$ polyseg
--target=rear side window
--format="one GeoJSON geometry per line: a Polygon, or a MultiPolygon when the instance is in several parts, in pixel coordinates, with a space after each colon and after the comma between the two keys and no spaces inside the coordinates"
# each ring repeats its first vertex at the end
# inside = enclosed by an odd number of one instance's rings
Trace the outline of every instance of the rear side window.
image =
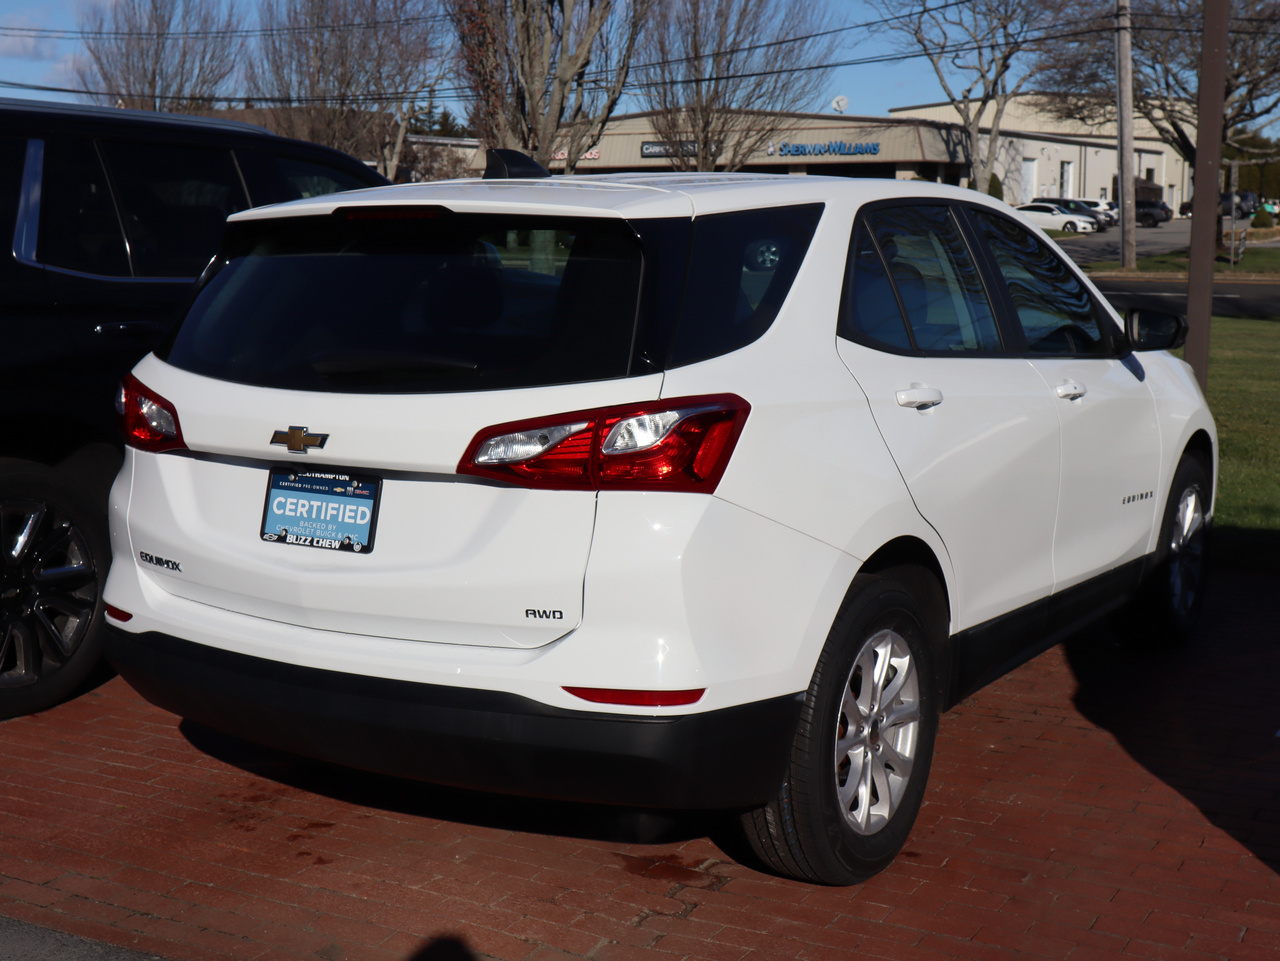
{"type": "Polygon", "coordinates": [[[250,206],[230,150],[147,143],[105,142],[100,146],[110,169],[136,277],[197,277],[219,247],[227,216],[250,206]]]}
{"type": "Polygon", "coordinates": [[[731,352],[759,338],[771,325],[790,290],[822,214],[822,203],[699,216],[694,222],[682,307],[669,363],[673,368],[731,352]]]}
{"type": "MultiPolygon", "coordinates": [[[[167,351],[167,361],[192,372],[241,383],[290,389],[345,392],[435,392],[533,386],[622,377],[629,373],[642,272],[642,248],[632,228],[618,220],[457,214],[430,208],[383,208],[383,219],[348,219],[342,214],[235,224],[224,251],[227,261],[199,294],[167,351]]],[[[361,218],[381,215],[364,207],[361,218]]]]}
{"type": "Polygon", "coordinates": [[[849,289],[851,293],[840,332],[851,339],[863,339],[900,349],[908,347],[927,352],[995,352],[1002,346],[994,315],[976,265],[952,212],[946,205],[917,205],[876,208],[862,216],[853,245],[849,289]]]}
{"type": "Polygon", "coordinates": [[[92,274],[127,278],[131,273],[125,242],[105,174],[93,140],[50,138],[45,142],[43,172],[41,181],[37,260],[47,265],[92,274]]]}
{"type": "Polygon", "coordinates": [[[276,159],[285,187],[285,199],[302,199],[349,190],[362,188],[369,185],[346,172],[329,166],[293,158],[281,157],[276,159]]]}
{"type": "Polygon", "coordinates": [[[1030,353],[1056,355],[1094,355],[1107,353],[1109,348],[1099,323],[1098,313],[1085,286],[1059,257],[1036,236],[1011,220],[986,211],[971,208],[974,221],[1006,285],[1030,353]]]}

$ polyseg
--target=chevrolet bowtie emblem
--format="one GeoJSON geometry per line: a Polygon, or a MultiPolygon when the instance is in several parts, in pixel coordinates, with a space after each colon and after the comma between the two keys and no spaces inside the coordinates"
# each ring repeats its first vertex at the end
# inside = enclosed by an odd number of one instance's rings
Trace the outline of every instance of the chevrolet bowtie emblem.
{"type": "Polygon", "coordinates": [[[291,426],[286,430],[276,430],[273,434],[270,444],[286,446],[289,452],[306,454],[310,448],[323,448],[328,438],[328,434],[309,433],[307,427],[291,426]]]}

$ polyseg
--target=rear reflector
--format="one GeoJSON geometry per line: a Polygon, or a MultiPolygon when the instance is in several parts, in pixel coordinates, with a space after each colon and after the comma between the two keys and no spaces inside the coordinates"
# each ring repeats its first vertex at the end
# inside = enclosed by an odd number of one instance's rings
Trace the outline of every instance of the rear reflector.
{"type": "Polygon", "coordinates": [[[116,400],[119,426],[125,443],[138,449],[155,452],[186,448],[176,410],[173,404],[141,383],[133,374],[128,374],[120,384],[116,400]]]}
{"type": "Polygon", "coordinates": [[[713,493],[722,477],[751,407],[737,395],[724,394],[690,397],[568,413],[496,425],[480,431],[472,440],[458,465],[457,472],[502,480],[527,487],[544,489],[677,491],[713,493]]]}
{"type": "Polygon", "coordinates": [[[110,604],[104,604],[105,612],[109,618],[122,622],[126,622],[132,619],[133,615],[110,604]]]}
{"type": "Polygon", "coordinates": [[[697,702],[705,692],[705,689],[647,691],[642,690],[563,687],[566,692],[590,702],[634,706],[652,707],[685,705],[697,702]]]}

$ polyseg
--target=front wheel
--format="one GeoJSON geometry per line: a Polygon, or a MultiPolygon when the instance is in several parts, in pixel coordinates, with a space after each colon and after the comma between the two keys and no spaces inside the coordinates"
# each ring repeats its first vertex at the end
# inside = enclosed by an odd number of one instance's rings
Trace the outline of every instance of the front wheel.
{"type": "Polygon", "coordinates": [[[1210,516],[1210,483],[1208,469],[1198,457],[1186,454],[1176,468],[1161,524],[1155,564],[1138,595],[1124,612],[1123,628],[1129,636],[1153,646],[1176,647],[1188,642],[1198,620],[1204,593],[1210,516]]]}
{"type": "Polygon", "coordinates": [[[785,777],[774,800],[742,816],[742,826],[753,850],[772,870],[801,880],[831,884],[858,884],[887,867],[905,843],[923,800],[937,727],[938,707],[934,657],[938,590],[931,576],[921,573],[916,577],[860,575],[855,581],[824,646],[807,692],[785,777]]]}
{"type": "Polygon", "coordinates": [[[1074,233],[1077,231],[1077,227],[1075,223],[1069,221],[1063,225],[1063,229],[1065,232],[1074,233]]]}

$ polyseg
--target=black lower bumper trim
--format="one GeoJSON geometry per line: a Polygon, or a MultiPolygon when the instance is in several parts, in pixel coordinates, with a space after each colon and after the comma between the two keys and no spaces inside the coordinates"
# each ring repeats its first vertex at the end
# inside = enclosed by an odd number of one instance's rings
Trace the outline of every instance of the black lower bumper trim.
{"type": "Polygon", "coordinates": [[[767,802],[781,783],[799,713],[801,695],[785,696],[704,713],[654,718],[562,710],[511,694],[369,677],[291,665],[212,648],[156,632],[133,634],[108,627],[107,656],[125,680],[154,705],[204,725],[267,746],[360,769],[477,790],[557,799],[677,809],[746,808],[767,802]]]}

